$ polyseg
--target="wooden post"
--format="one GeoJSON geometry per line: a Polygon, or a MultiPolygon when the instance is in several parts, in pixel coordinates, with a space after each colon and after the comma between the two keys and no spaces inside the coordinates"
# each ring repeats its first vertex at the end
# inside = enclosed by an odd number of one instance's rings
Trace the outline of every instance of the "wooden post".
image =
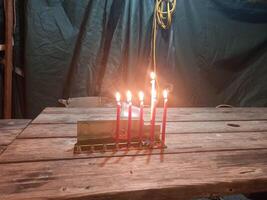
{"type": "Polygon", "coordinates": [[[4,118],[8,119],[11,118],[12,114],[12,81],[13,61],[13,17],[14,5],[13,0],[6,0],[4,1],[5,7],[5,47],[4,76],[4,118]]]}

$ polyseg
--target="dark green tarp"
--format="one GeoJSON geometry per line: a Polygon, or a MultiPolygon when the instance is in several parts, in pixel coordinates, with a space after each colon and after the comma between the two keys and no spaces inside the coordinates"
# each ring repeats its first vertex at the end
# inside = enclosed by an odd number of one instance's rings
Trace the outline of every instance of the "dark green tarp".
{"type": "MultiPolygon", "coordinates": [[[[147,74],[150,58],[150,44],[153,15],[154,0],[29,0],[21,2],[18,17],[19,29],[16,33],[19,42],[16,46],[17,56],[15,57],[17,67],[22,68],[25,74],[25,79],[19,81],[15,89],[16,93],[23,90],[16,107],[17,113],[22,113],[24,117],[34,117],[45,107],[58,105],[57,100],[62,98],[98,95],[113,95],[115,90],[124,90],[128,88],[135,90],[147,87],[147,74]],[[25,103],[21,102],[25,99],[25,103]]],[[[224,103],[236,106],[267,106],[267,5],[264,1],[248,0],[177,0],[177,5],[171,30],[158,31],[157,54],[158,72],[162,85],[173,84],[173,89],[171,103],[176,106],[214,106],[224,103]]]]}

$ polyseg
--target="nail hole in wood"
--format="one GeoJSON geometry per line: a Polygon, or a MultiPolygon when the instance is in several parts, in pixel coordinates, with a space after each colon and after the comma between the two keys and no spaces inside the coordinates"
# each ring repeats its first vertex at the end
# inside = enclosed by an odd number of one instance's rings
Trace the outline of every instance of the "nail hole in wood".
{"type": "Polygon", "coordinates": [[[238,124],[231,123],[227,123],[228,126],[235,127],[240,127],[240,125],[238,124]]]}

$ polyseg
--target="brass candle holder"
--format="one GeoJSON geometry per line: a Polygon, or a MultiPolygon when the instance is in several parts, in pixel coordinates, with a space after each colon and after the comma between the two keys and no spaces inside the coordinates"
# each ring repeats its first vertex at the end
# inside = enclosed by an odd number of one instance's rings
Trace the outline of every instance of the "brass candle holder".
{"type": "Polygon", "coordinates": [[[121,119],[120,124],[119,137],[116,141],[116,120],[89,121],[77,121],[77,142],[75,145],[74,152],[76,153],[89,152],[93,153],[94,152],[117,151],[130,150],[154,149],[165,148],[166,146],[162,145],[160,134],[161,125],[155,125],[155,132],[154,139],[152,144],[150,140],[150,131],[151,125],[144,123],[143,128],[142,138],[140,138],[140,120],[132,119],[131,135],[130,142],[128,141],[127,134],[127,130],[128,120],[124,119],[121,119]]]}

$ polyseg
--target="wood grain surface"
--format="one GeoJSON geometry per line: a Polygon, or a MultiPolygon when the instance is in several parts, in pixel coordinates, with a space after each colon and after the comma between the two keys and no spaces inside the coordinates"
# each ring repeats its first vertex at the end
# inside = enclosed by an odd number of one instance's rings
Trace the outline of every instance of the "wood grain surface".
{"type": "MultiPolygon", "coordinates": [[[[217,108],[219,109],[213,108],[169,108],[167,120],[170,121],[234,121],[248,121],[255,120],[267,120],[267,108],[217,108]]],[[[75,123],[80,120],[108,120],[115,119],[116,111],[114,108],[76,108],[46,108],[32,123],[75,123]]],[[[162,119],[162,109],[158,108],[157,113],[156,120],[159,121],[162,119]]],[[[148,107],[145,111],[145,120],[147,121],[150,119],[148,107]]]]}
{"type": "MultiPolygon", "coordinates": [[[[218,132],[216,133],[235,132],[250,132],[267,131],[267,120],[265,121],[214,121],[192,122],[168,122],[166,128],[167,134],[178,133],[182,134],[185,133],[211,133],[218,132]]],[[[30,124],[17,138],[43,138],[56,137],[54,138],[61,137],[76,137],[77,133],[77,124],[30,124]]],[[[159,124],[161,123],[156,123],[159,124]]]]}
{"type": "Polygon", "coordinates": [[[257,151],[259,150],[241,151],[193,153],[157,155],[115,157],[83,159],[28,163],[0,164],[0,199],[10,200],[19,199],[168,199],[187,198],[236,193],[245,192],[265,191],[267,183],[267,150],[257,151]]]}
{"type": "Polygon", "coordinates": [[[0,120],[0,146],[6,146],[10,144],[16,137],[18,134],[22,132],[25,127],[29,124],[30,120],[16,119],[12,119],[14,120],[0,120]]]}
{"type": "MultiPolygon", "coordinates": [[[[7,148],[0,158],[0,163],[13,162],[22,162],[55,160],[68,159],[83,158],[106,157],[131,155],[140,155],[157,154],[161,153],[161,150],[154,149],[153,151],[144,150],[124,151],[97,153],[92,153],[74,154],[73,149],[76,142],[76,138],[42,138],[38,139],[17,139],[7,148]]],[[[165,154],[198,152],[217,151],[234,150],[267,149],[267,132],[237,132],[233,133],[212,133],[190,134],[192,133],[184,134],[169,134],[166,139],[167,149],[163,150],[165,154]]]]}
{"type": "MultiPolygon", "coordinates": [[[[14,200],[19,199],[80,199],[159,199],[189,199],[197,197],[205,197],[228,194],[258,192],[267,191],[267,108],[173,108],[169,109],[167,128],[167,147],[164,151],[156,150],[151,151],[143,150],[113,152],[73,154],[73,148],[76,141],[77,125],[77,120],[102,120],[115,119],[115,108],[46,108],[7,148],[0,156],[0,199],[14,200]]],[[[0,121],[0,131],[11,131],[8,126],[2,125],[0,121]]],[[[159,124],[162,110],[159,108],[157,119],[159,124]]],[[[146,120],[149,121],[149,114],[146,109],[146,120]]]]}

